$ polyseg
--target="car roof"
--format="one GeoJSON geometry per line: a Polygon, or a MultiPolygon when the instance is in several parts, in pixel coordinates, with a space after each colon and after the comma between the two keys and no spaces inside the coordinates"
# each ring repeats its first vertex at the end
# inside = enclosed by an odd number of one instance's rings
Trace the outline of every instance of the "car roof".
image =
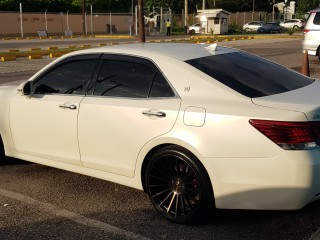
{"type": "Polygon", "coordinates": [[[192,59],[204,57],[229,53],[234,52],[238,52],[239,50],[219,46],[214,50],[212,47],[210,50],[210,44],[200,44],[178,43],[137,43],[133,44],[127,44],[107,46],[79,51],[73,53],[76,55],[84,52],[87,53],[100,53],[121,54],[141,56],[144,57],[150,55],[151,52],[154,55],[164,55],[168,56],[185,61],[192,59]]]}
{"type": "Polygon", "coordinates": [[[320,8],[316,8],[318,9],[314,9],[307,12],[310,13],[320,12],[320,8]]]}

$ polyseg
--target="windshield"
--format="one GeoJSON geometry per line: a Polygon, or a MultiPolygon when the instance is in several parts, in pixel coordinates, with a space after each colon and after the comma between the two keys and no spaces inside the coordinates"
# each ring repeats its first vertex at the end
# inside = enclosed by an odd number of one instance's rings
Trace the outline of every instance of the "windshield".
{"type": "Polygon", "coordinates": [[[192,59],[187,61],[186,62],[196,68],[241,94],[251,98],[260,97],[281,93],[297,89],[311,84],[314,81],[309,78],[288,69],[282,66],[248,53],[242,52],[227,53],[229,54],[214,55],[201,58],[192,59]]]}

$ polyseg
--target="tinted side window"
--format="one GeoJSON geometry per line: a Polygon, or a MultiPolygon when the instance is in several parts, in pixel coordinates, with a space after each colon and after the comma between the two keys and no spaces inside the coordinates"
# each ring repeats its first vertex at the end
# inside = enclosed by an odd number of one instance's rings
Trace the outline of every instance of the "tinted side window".
{"type": "Polygon", "coordinates": [[[175,95],[173,91],[167,82],[161,74],[157,73],[155,76],[150,93],[149,97],[153,98],[154,97],[174,97],[175,95]]]}
{"type": "Polygon", "coordinates": [[[314,23],[316,25],[320,25],[320,12],[317,12],[314,18],[313,24],[314,23]]]}
{"type": "Polygon", "coordinates": [[[175,94],[167,82],[161,74],[152,68],[142,63],[122,60],[104,60],[103,64],[98,77],[94,91],[94,95],[103,96],[134,98],[163,97],[173,97],[175,94]]]}
{"type": "Polygon", "coordinates": [[[65,94],[84,94],[86,84],[90,81],[96,65],[98,61],[94,60],[79,60],[65,63],[55,68],[49,72],[39,79],[35,80],[32,84],[32,89],[33,93],[42,94],[50,93],[65,94]]]}
{"type": "Polygon", "coordinates": [[[132,62],[120,61],[109,60],[105,60],[99,75],[94,91],[94,95],[107,96],[125,97],[136,98],[147,98],[152,82],[154,75],[154,71],[151,69],[141,64],[132,62]]]}
{"type": "Polygon", "coordinates": [[[189,60],[186,62],[215,79],[241,94],[252,98],[266,96],[285,92],[304,87],[314,82],[312,80],[306,77],[293,71],[289,70],[284,67],[266,60],[244,52],[236,52],[232,53],[218,55],[189,60]]]}

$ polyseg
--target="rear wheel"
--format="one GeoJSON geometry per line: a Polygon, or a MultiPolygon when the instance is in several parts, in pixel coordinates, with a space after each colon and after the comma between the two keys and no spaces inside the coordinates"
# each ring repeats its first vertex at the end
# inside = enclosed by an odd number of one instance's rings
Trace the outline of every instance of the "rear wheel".
{"type": "Polygon", "coordinates": [[[195,30],[193,29],[189,31],[190,36],[191,35],[194,35],[195,34],[195,30]]]}
{"type": "Polygon", "coordinates": [[[6,156],[5,156],[3,143],[1,137],[0,138],[0,165],[2,165],[6,163],[6,156]]]}
{"type": "Polygon", "coordinates": [[[185,223],[194,219],[206,209],[213,205],[213,196],[211,184],[208,176],[204,168],[196,157],[188,151],[182,148],[172,146],[161,149],[152,156],[147,166],[145,176],[146,190],[149,197],[155,208],[161,215],[170,220],[177,223],[185,223]]]}

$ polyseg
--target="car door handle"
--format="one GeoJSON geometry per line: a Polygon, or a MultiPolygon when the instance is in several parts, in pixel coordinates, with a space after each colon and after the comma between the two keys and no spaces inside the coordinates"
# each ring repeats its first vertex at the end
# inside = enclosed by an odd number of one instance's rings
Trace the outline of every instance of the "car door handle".
{"type": "Polygon", "coordinates": [[[166,113],[164,112],[159,111],[155,112],[157,111],[153,111],[147,110],[149,111],[143,111],[142,113],[143,115],[154,116],[162,118],[162,117],[166,117],[166,113]]]}
{"type": "Polygon", "coordinates": [[[58,106],[63,109],[69,109],[73,110],[77,109],[77,106],[75,105],[70,104],[72,105],[62,104],[58,106]]]}

